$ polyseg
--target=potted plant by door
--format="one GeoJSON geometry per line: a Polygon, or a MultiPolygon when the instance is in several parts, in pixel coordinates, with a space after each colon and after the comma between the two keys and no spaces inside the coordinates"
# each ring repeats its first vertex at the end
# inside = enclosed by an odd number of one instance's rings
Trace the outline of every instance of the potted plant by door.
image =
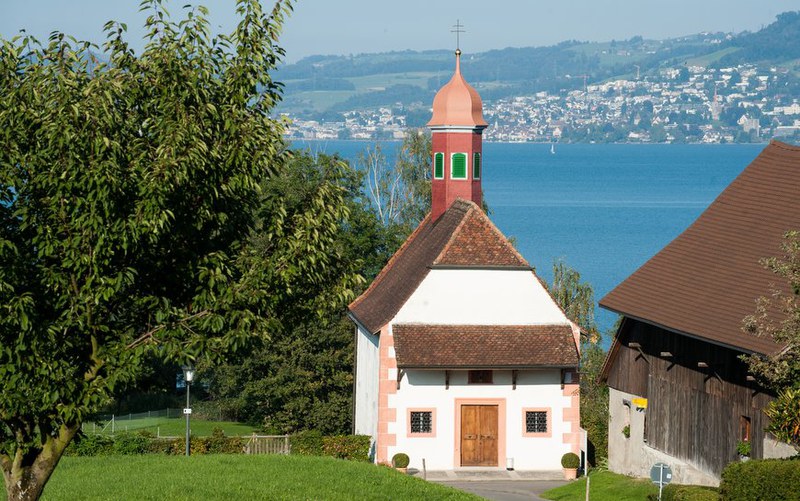
{"type": "Polygon", "coordinates": [[[564,475],[565,480],[573,480],[577,478],[577,470],[580,465],[580,459],[577,454],[570,452],[563,455],[561,459],[561,464],[563,469],[564,475]]]}
{"type": "Polygon", "coordinates": [[[749,441],[739,441],[737,444],[737,452],[742,462],[750,460],[751,449],[751,445],[749,441]]]}
{"type": "Polygon", "coordinates": [[[410,460],[408,455],[404,453],[396,453],[392,458],[392,466],[398,471],[402,473],[406,473],[408,465],[410,460]]]}

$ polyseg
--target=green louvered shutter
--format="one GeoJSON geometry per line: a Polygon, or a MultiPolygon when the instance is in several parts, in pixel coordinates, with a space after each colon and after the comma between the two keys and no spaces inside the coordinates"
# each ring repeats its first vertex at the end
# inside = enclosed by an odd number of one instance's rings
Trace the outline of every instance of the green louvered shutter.
{"type": "Polygon", "coordinates": [[[434,157],[434,179],[444,179],[444,158],[443,153],[436,153],[434,157]]]}
{"type": "Polygon", "coordinates": [[[475,151],[473,158],[473,179],[481,179],[481,153],[475,151]]]}
{"type": "Polygon", "coordinates": [[[467,160],[466,154],[462,153],[456,153],[452,155],[451,174],[451,179],[466,179],[467,175],[466,158],[467,160]]]}

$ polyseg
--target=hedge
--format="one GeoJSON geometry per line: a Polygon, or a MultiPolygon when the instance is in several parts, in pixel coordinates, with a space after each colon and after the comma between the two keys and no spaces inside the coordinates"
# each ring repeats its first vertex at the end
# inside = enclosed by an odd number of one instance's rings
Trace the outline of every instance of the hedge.
{"type": "Polygon", "coordinates": [[[323,438],[323,455],[349,460],[365,462],[370,462],[369,453],[371,441],[371,437],[363,435],[338,435],[336,436],[327,436],[323,438]]]}
{"type": "MultiPolygon", "coordinates": [[[[79,437],[70,444],[64,454],[71,456],[135,455],[142,454],[156,454],[179,455],[185,454],[186,438],[155,438],[152,433],[146,432],[135,433],[131,432],[124,432],[112,436],[102,435],[87,435],[79,437]]],[[[244,440],[239,437],[226,437],[221,429],[215,428],[209,437],[190,437],[190,453],[195,454],[235,454],[242,453],[244,449],[244,440]]]]}
{"type": "Polygon", "coordinates": [[[735,462],[730,464],[723,470],[720,488],[720,499],[725,501],[788,500],[800,501],[800,460],[796,457],[791,459],[780,459],[752,460],[745,462],[735,462]]]}
{"type": "MultiPolygon", "coordinates": [[[[104,435],[87,435],[79,437],[69,445],[64,454],[71,456],[85,456],[155,454],[180,455],[185,454],[186,438],[157,438],[147,432],[124,432],[112,436],[104,435]]],[[[371,440],[370,436],[354,435],[323,436],[319,431],[307,431],[292,435],[290,439],[292,453],[304,455],[327,456],[356,461],[368,462],[371,440]]],[[[216,428],[209,437],[190,437],[190,454],[236,454],[244,452],[245,439],[238,437],[226,437],[221,429],[216,428]]]]}
{"type": "Polygon", "coordinates": [[[290,437],[291,450],[293,454],[321,456],[330,456],[338,458],[357,461],[368,462],[371,438],[364,435],[347,435],[323,436],[320,431],[313,430],[296,433],[290,437]]]}
{"type": "Polygon", "coordinates": [[[293,454],[319,456],[323,456],[323,436],[321,432],[317,430],[310,430],[296,433],[291,436],[290,439],[291,450],[293,454]]]}

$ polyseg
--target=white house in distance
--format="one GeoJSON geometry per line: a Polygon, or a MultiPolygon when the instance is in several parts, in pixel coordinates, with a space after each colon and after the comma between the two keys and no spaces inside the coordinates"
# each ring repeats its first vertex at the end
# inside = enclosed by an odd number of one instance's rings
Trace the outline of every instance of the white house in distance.
{"type": "Polygon", "coordinates": [[[565,317],[531,267],[481,210],[482,132],[485,127],[480,97],[460,74],[460,51],[456,51],[455,75],[435,96],[431,122],[433,151],[432,168],[432,210],[382,270],[368,289],[348,307],[356,328],[356,348],[354,432],[372,436],[375,462],[388,462],[398,451],[410,455],[410,467],[421,469],[423,458],[429,470],[447,470],[474,467],[514,468],[518,470],[561,470],[560,457],[567,452],[580,453],[586,435],[579,427],[578,365],[579,329],[565,317]]]}

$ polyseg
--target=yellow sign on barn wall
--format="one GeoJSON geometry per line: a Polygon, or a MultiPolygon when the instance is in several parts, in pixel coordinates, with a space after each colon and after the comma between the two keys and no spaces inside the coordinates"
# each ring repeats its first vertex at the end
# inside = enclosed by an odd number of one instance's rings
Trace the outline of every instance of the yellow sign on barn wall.
{"type": "Polygon", "coordinates": [[[632,399],[632,404],[633,402],[634,406],[640,409],[646,409],[648,404],[648,400],[645,398],[636,398],[632,399]]]}

